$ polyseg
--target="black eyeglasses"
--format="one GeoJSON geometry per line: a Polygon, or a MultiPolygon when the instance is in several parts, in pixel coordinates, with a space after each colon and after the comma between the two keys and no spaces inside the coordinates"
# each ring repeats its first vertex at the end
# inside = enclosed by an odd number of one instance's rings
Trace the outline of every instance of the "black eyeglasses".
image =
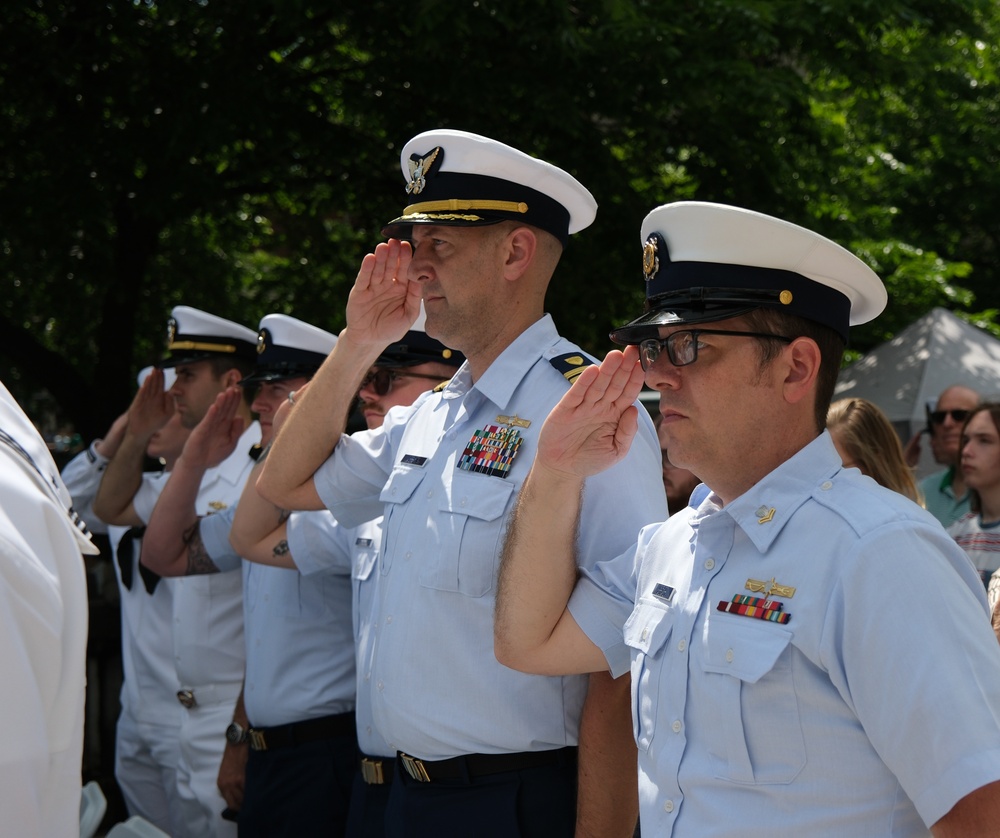
{"type": "Polygon", "coordinates": [[[444,376],[438,375],[422,374],[403,370],[384,368],[378,368],[369,372],[361,382],[360,389],[371,387],[380,396],[386,395],[392,388],[397,380],[404,378],[419,378],[438,381],[448,380],[444,376]]]}
{"type": "Polygon", "coordinates": [[[694,363],[697,359],[700,335],[727,335],[779,340],[785,343],[791,343],[793,338],[785,336],[766,333],[701,329],[676,331],[664,339],[647,339],[639,343],[640,359],[643,370],[649,370],[655,363],[664,349],[671,363],[675,366],[684,366],[694,363]]]}
{"type": "Polygon", "coordinates": [[[972,411],[965,409],[954,409],[950,410],[938,410],[930,413],[931,421],[935,424],[943,424],[948,416],[950,415],[953,421],[957,423],[963,423],[969,416],[972,411]]]}

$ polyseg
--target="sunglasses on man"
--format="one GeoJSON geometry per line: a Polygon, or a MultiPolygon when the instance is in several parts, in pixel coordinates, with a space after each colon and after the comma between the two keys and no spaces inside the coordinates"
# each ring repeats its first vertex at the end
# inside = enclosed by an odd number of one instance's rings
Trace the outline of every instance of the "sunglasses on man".
{"type": "Polygon", "coordinates": [[[965,409],[953,409],[949,410],[936,410],[929,413],[932,423],[940,425],[944,423],[949,414],[955,423],[963,423],[969,416],[972,411],[965,409]]]}
{"type": "Polygon", "coordinates": [[[406,378],[419,378],[438,381],[448,380],[446,376],[425,374],[410,372],[405,369],[393,369],[381,367],[368,373],[361,382],[360,389],[371,388],[380,396],[388,394],[398,380],[406,378]]]}

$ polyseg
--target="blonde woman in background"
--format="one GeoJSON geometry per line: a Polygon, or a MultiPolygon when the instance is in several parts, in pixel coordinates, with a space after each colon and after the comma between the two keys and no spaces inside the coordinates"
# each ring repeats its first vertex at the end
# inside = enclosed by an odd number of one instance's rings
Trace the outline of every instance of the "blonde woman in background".
{"type": "Polygon", "coordinates": [[[845,467],[855,467],[882,485],[899,493],[922,505],[923,499],[917,487],[912,471],[906,464],[901,442],[890,421],[883,411],[874,404],[864,399],[848,398],[831,403],[827,417],[827,426],[845,467]]]}

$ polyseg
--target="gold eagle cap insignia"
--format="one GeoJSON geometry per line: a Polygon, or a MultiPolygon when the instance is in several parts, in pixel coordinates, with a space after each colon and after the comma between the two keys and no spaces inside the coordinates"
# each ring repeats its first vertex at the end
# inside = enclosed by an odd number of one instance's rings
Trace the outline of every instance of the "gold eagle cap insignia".
{"type": "Polygon", "coordinates": [[[651,236],[646,242],[643,249],[643,272],[646,282],[652,280],[659,271],[659,262],[656,239],[651,236]]]}
{"type": "Polygon", "coordinates": [[[407,185],[406,190],[407,194],[420,194],[426,186],[426,174],[437,158],[441,151],[441,147],[437,147],[428,154],[421,158],[408,160],[408,166],[410,179],[407,185]]]}

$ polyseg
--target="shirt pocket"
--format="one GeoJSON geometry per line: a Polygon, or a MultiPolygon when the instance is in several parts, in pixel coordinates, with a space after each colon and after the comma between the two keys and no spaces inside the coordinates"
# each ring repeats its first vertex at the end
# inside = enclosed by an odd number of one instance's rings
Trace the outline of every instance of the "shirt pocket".
{"type": "Polygon", "coordinates": [[[450,484],[442,487],[433,519],[428,524],[434,528],[435,544],[421,558],[420,584],[426,587],[443,591],[460,593],[472,597],[481,597],[493,589],[503,527],[503,519],[514,490],[514,485],[506,480],[456,469],[452,472],[450,484]]]}
{"type": "Polygon", "coordinates": [[[631,649],[631,678],[633,731],[636,743],[641,751],[647,751],[654,734],[658,707],[659,682],[657,671],[662,662],[662,653],[669,639],[673,627],[674,615],[670,607],[641,599],[624,625],[623,632],[624,643],[631,649]]]}
{"type": "Polygon", "coordinates": [[[708,748],[716,777],[737,783],[748,784],[787,784],[797,776],[805,765],[806,756],[793,668],[792,632],[777,625],[740,616],[711,615],[705,630],[702,669],[706,675],[705,688],[716,711],[716,723],[706,730],[708,748]]]}

